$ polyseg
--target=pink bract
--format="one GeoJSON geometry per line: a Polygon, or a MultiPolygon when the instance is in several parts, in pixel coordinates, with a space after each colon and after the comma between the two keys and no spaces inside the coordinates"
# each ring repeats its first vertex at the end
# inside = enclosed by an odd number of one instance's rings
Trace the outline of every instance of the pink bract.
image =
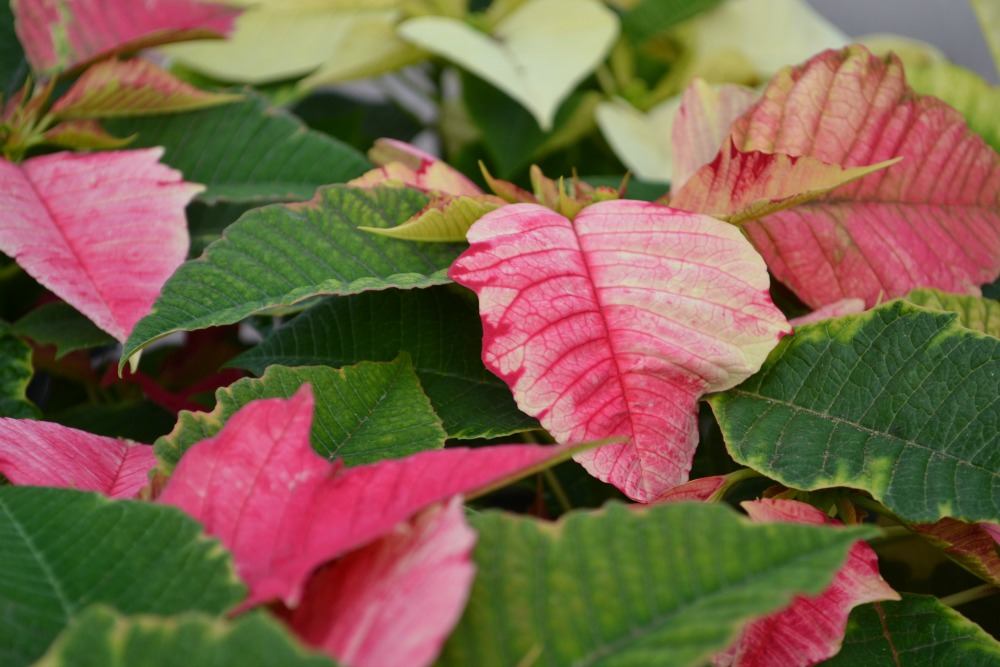
{"type": "Polygon", "coordinates": [[[481,196],[484,192],[463,174],[441,160],[401,141],[383,138],[377,140],[368,155],[379,166],[352,180],[348,184],[357,187],[373,187],[393,182],[425,191],[448,195],[463,196],[481,196]]]}

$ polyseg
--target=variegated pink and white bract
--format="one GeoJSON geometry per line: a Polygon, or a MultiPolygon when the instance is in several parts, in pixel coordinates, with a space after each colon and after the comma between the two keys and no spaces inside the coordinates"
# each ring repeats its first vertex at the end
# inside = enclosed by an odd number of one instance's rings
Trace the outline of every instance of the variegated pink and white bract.
{"type": "Polygon", "coordinates": [[[508,383],[521,410],[537,418],[559,443],[618,437],[624,439],[574,456],[593,475],[611,483],[636,500],[647,502],[687,479],[697,441],[697,401],[704,393],[731,388],[756,371],[789,326],[768,295],[769,280],[763,261],[735,227],[715,219],[644,202],[621,200],[598,203],[583,209],[572,221],[538,204],[509,205],[481,217],[468,232],[469,249],[454,262],[449,277],[477,292],[484,329],[483,360],[488,368],[508,383]]]}

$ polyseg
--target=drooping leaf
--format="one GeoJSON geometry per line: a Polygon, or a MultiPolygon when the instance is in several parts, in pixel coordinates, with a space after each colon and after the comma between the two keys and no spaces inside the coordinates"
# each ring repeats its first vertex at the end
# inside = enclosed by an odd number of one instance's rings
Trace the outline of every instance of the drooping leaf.
{"type": "Polygon", "coordinates": [[[205,537],[196,521],[173,508],[131,501],[112,501],[100,495],[67,489],[5,486],[0,488],[0,567],[5,574],[0,580],[0,603],[4,610],[4,623],[0,624],[0,662],[7,667],[22,667],[36,660],[75,614],[91,603],[105,602],[126,613],[174,614],[189,610],[221,614],[238,602],[245,590],[235,577],[229,555],[213,540],[205,537]]]}
{"type": "Polygon", "coordinates": [[[176,78],[172,74],[150,62],[139,58],[123,61],[115,59],[106,60],[89,67],[63,96],[58,99],[50,111],[57,119],[79,119],[158,114],[185,111],[234,102],[241,98],[237,95],[210,93],[196,88],[176,78]]]}
{"type": "MultiPolygon", "coordinates": [[[[816,664],[836,654],[840,648],[851,610],[864,603],[899,599],[899,595],[880,577],[877,554],[867,544],[860,542],[851,547],[846,563],[839,569],[828,587],[816,596],[797,596],[790,606],[783,610],[754,621],[743,630],[738,641],[712,658],[716,667],[748,667],[778,664],[788,667],[805,667],[816,664]]],[[[829,518],[820,510],[797,500],[765,499],[743,502],[741,506],[755,522],[783,522],[822,525],[830,523],[829,518]]]]}
{"type": "Polygon", "coordinates": [[[226,36],[232,29],[234,20],[240,10],[229,5],[195,0],[146,0],[140,4],[123,0],[11,0],[18,36],[35,74],[46,75],[73,68],[98,58],[182,40],[226,36]]]}
{"type": "Polygon", "coordinates": [[[788,326],[767,295],[768,275],[759,257],[734,227],[711,218],[642,202],[624,200],[603,202],[587,207],[572,221],[533,203],[507,206],[480,219],[469,232],[470,248],[452,265],[451,278],[477,292],[484,329],[483,359],[487,367],[508,383],[521,410],[538,418],[558,442],[579,442],[621,435],[629,440],[578,454],[577,458],[593,475],[618,487],[631,497],[646,502],[686,480],[697,441],[697,400],[704,393],[729,388],[755,372],[788,326]]]}
{"type": "Polygon", "coordinates": [[[899,160],[890,160],[871,165],[848,169],[807,157],[792,157],[781,153],[743,152],[730,141],[720,151],[712,162],[700,167],[669,200],[671,206],[694,212],[703,213],[739,225],[818,198],[840,186],[891,166],[899,160]]]}
{"type": "Polygon", "coordinates": [[[40,344],[50,344],[56,346],[56,360],[72,351],[112,344],[116,341],[108,334],[101,330],[80,312],[64,302],[51,302],[34,309],[12,324],[9,329],[11,333],[28,338],[40,344]]]}
{"type": "Polygon", "coordinates": [[[403,38],[426,50],[449,59],[491,83],[528,109],[543,132],[552,129],[558,107],[580,81],[593,71],[604,58],[618,35],[619,26],[615,14],[595,0],[528,0],[507,15],[486,35],[461,20],[439,16],[418,17],[402,22],[396,30],[403,38]]]}
{"type": "Polygon", "coordinates": [[[474,553],[478,573],[466,612],[446,645],[441,665],[506,666],[532,662],[539,664],[701,665],[735,638],[739,628],[752,619],[788,605],[795,594],[821,592],[844,561],[851,543],[872,534],[870,528],[840,530],[826,527],[785,524],[750,524],[726,506],[697,503],[678,503],[637,508],[612,503],[599,512],[572,512],[554,525],[522,517],[489,512],[474,516],[471,522],[480,536],[474,553]]]}
{"type": "Polygon", "coordinates": [[[202,523],[208,533],[219,537],[233,553],[237,571],[251,589],[244,608],[277,598],[293,606],[300,600],[305,580],[316,567],[381,536],[423,508],[457,494],[489,489],[567,457],[572,449],[529,445],[465,449],[458,448],[418,453],[407,458],[344,469],[315,454],[308,443],[313,401],[308,387],[303,387],[291,400],[266,399],[249,404],[232,417],[216,436],[187,450],[158,501],[179,506],[202,523]]]}
{"type": "Polygon", "coordinates": [[[731,124],[758,98],[758,92],[743,87],[730,84],[714,87],[700,78],[696,78],[684,90],[676,118],[670,127],[670,141],[673,147],[672,158],[672,170],[673,174],[672,191],[679,192],[690,178],[702,168],[724,153],[731,124]]]}
{"type": "Polygon", "coordinates": [[[320,571],[310,580],[301,603],[291,614],[290,625],[308,644],[321,648],[351,667],[383,667],[387,665],[427,666],[434,660],[462,613],[475,574],[470,555],[477,536],[466,524],[460,497],[456,497],[443,506],[433,506],[394,528],[384,536],[320,571]]]}
{"type": "Polygon", "coordinates": [[[947,518],[931,524],[911,524],[911,528],[919,533],[936,546],[944,550],[949,557],[977,576],[994,585],[1000,586],[1000,556],[997,549],[997,542],[987,528],[988,524],[971,524],[947,518]]]}
{"type": "Polygon", "coordinates": [[[396,188],[365,190],[333,186],[321,189],[312,201],[300,204],[274,205],[252,210],[228,227],[223,238],[208,247],[202,257],[182,265],[165,285],[150,314],[141,321],[125,345],[123,360],[145,345],[173,331],[197,329],[237,322],[245,317],[270,308],[292,305],[319,295],[351,294],[374,289],[424,287],[448,282],[446,271],[461,249],[452,245],[411,243],[359,231],[356,226],[391,227],[409,218],[427,202],[426,196],[413,190],[396,188]]]}
{"type": "Polygon", "coordinates": [[[14,484],[73,488],[86,491],[97,491],[113,498],[134,498],[148,480],[148,475],[156,461],[151,446],[125,440],[95,435],[48,422],[19,419],[0,418],[0,472],[14,484]]]}
{"type": "Polygon", "coordinates": [[[918,95],[907,86],[900,61],[892,55],[880,60],[857,44],[841,51],[826,51],[806,63],[778,75],[755,106],[733,125],[732,136],[738,149],[801,155],[850,168],[902,156],[904,161],[890,169],[838,189],[820,199],[747,225],[746,230],[777,278],[790,287],[800,299],[814,308],[848,297],[864,297],[868,306],[904,294],[915,287],[936,287],[945,291],[977,293],[980,284],[993,280],[1000,271],[1000,160],[979,136],[970,131],[959,113],[936,98],[918,95]]]}
{"type": "Polygon", "coordinates": [[[957,313],[962,326],[996,337],[1000,337],[1000,302],[990,298],[952,294],[933,289],[918,289],[906,294],[905,301],[934,310],[957,313]]]}
{"type": "Polygon", "coordinates": [[[671,132],[681,101],[680,96],[674,96],[654,107],[644,114],[621,99],[600,103],[595,110],[595,119],[602,133],[616,154],[633,174],[648,181],[667,182],[674,178],[674,164],[676,160],[671,139],[671,132]]]}
{"type": "Polygon", "coordinates": [[[666,31],[680,23],[720,4],[720,0],[640,0],[621,18],[624,34],[637,43],[641,43],[653,36],[666,31]]]}
{"type": "Polygon", "coordinates": [[[974,667],[987,667],[1000,662],[1000,644],[980,627],[932,596],[905,594],[900,602],[881,602],[862,606],[852,612],[841,652],[825,663],[823,667],[898,667],[902,665],[936,665],[953,664],[974,667]]]}
{"type": "Polygon", "coordinates": [[[26,396],[26,391],[34,373],[31,361],[31,348],[17,337],[7,326],[0,323],[0,417],[7,417],[23,419],[38,417],[40,412],[26,396]]]}
{"type": "Polygon", "coordinates": [[[494,438],[539,427],[537,422],[518,410],[506,385],[482,365],[482,326],[475,306],[448,287],[434,287],[422,290],[383,290],[327,300],[315,305],[230,363],[262,375],[270,365],[300,366],[307,365],[343,366],[366,360],[389,361],[402,350],[408,353],[421,384],[451,439],[494,438]]]}
{"type": "Polygon", "coordinates": [[[91,605],[73,620],[35,667],[179,667],[183,665],[208,665],[218,667],[335,667],[329,659],[309,652],[301,647],[279,623],[263,612],[243,615],[232,622],[204,614],[190,613],[172,617],[141,615],[125,616],[104,605],[91,605]]]}
{"type": "Polygon", "coordinates": [[[216,409],[209,413],[181,413],[174,431],[155,442],[159,472],[169,475],[184,452],[200,440],[216,435],[227,420],[246,404],[262,398],[291,398],[303,384],[310,384],[317,403],[310,438],[313,451],[327,459],[339,458],[348,466],[365,464],[388,458],[400,458],[416,452],[444,447],[446,435],[415,375],[408,355],[404,352],[392,362],[363,362],[341,369],[318,366],[295,368],[270,365],[260,379],[243,379],[216,391],[216,409]]]}
{"type": "Polygon", "coordinates": [[[1000,514],[1000,451],[996,421],[998,396],[996,379],[1000,362],[1000,340],[960,326],[956,315],[932,312],[897,301],[864,313],[806,325],[777,347],[759,373],[735,389],[708,397],[733,458],[792,488],[811,489],[845,486],[866,490],[900,516],[912,521],[933,522],[947,516],[968,521],[996,521],[1000,514]]]}
{"type": "Polygon", "coordinates": [[[76,155],[60,153],[32,158],[19,165],[0,159],[0,177],[5,185],[0,193],[0,251],[16,259],[24,270],[121,342],[125,340],[136,322],[148,312],[165,281],[184,260],[188,245],[183,208],[201,187],[181,181],[181,174],[158,163],[162,150],[152,149],[76,155]]]}
{"type": "Polygon", "coordinates": [[[189,113],[137,118],[117,119],[104,123],[107,130],[119,136],[137,135],[135,146],[165,146],[164,161],[183,172],[188,179],[205,184],[206,189],[198,198],[206,202],[257,202],[305,200],[311,198],[320,185],[343,182],[360,175],[371,166],[361,153],[331,136],[310,130],[292,116],[278,108],[269,107],[263,97],[248,91],[241,102],[189,113]]]}

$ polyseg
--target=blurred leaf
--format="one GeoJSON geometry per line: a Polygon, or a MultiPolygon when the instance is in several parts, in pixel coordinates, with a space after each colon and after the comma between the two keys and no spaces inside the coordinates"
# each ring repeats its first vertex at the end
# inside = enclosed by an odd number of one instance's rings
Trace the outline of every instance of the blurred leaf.
{"type": "Polygon", "coordinates": [[[9,2],[0,2],[0,95],[3,101],[7,100],[24,85],[28,72],[28,65],[24,51],[16,35],[14,27],[14,16],[9,2]]]}
{"type": "Polygon", "coordinates": [[[10,327],[0,322],[0,417],[23,418],[27,419],[40,417],[40,412],[27,398],[26,391],[34,373],[31,361],[32,355],[31,348],[17,337],[10,327]]]}
{"type": "Polygon", "coordinates": [[[656,34],[661,33],[695,16],[720,4],[721,0],[641,0],[621,17],[624,32],[633,42],[640,44],[656,34]]]}
{"type": "Polygon", "coordinates": [[[946,61],[938,61],[922,65],[906,64],[906,79],[918,92],[939,97],[962,113],[971,129],[983,137],[994,150],[1000,151],[1000,125],[997,121],[995,111],[1000,105],[1000,90],[975,73],[965,68],[946,61]]]}
{"type": "Polygon", "coordinates": [[[56,359],[76,350],[91,348],[115,343],[115,339],[92,323],[87,317],[65,302],[59,301],[45,304],[34,309],[11,325],[9,329],[11,333],[29,338],[37,343],[56,345],[56,359]]]}

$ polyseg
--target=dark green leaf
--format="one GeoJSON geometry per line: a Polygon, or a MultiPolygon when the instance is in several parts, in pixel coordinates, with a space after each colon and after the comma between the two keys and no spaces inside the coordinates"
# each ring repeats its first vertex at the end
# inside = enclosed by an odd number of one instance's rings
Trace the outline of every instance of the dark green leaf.
{"type": "Polygon", "coordinates": [[[167,149],[162,161],[182,171],[186,180],[204,184],[208,188],[198,197],[203,201],[257,202],[305,200],[311,198],[318,186],[343,182],[359,175],[372,166],[360,152],[327,135],[309,130],[298,120],[282,110],[268,106],[260,96],[246,91],[247,98],[241,102],[189,113],[114,120],[105,123],[105,129],[117,136],[139,135],[130,148],[163,146],[167,149]]]}
{"type": "Polygon", "coordinates": [[[215,539],[206,538],[197,522],[174,507],[131,501],[111,501],[104,496],[67,489],[0,486],[0,609],[4,609],[0,632],[0,664],[9,667],[25,665],[39,657],[77,611],[94,602],[105,602],[126,613],[172,614],[190,610],[220,614],[234,606],[246,592],[233,571],[230,556],[215,539]]]}
{"type": "Polygon", "coordinates": [[[497,437],[538,427],[537,422],[518,410],[508,387],[481,364],[482,325],[474,302],[450,287],[441,286],[424,290],[387,290],[325,300],[298,316],[259,345],[236,358],[231,364],[260,374],[271,364],[291,366],[322,364],[337,367],[367,359],[380,361],[393,359],[402,349],[409,353],[421,383],[450,437],[467,439],[485,437],[497,437]]]}
{"type": "Polygon", "coordinates": [[[732,390],[711,396],[709,400],[722,428],[730,452],[736,460],[788,486],[808,490],[841,486],[865,489],[904,519],[931,523],[947,516],[968,521],[997,521],[1000,516],[1000,429],[998,423],[1000,340],[961,326],[955,314],[934,313],[898,300],[864,313],[802,326],[773,351],[759,373],[732,390]]]}
{"type": "Polygon", "coordinates": [[[346,465],[359,465],[443,447],[446,435],[414,373],[408,355],[404,354],[392,362],[364,362],[340,370],[322,366],[295,368],[271,365],[261,379],[244,379],[216,392],[217,406],[213,413],[183,413],[174,431],[156,442],[156,452],[163,472],[169,474],[183,453],[193,444],[216,433],[237,410],[251,401],[264,398],[290,398],[304,382],[311,384],[316,403],[311,432],[311,444],[316,453],[329,458],[341,458],[346,465]]]}
{"type": "Polygon", "coordinates": [[[9,2],[0,2],[0,95],[3,101],[7,100],[23,86],[29,71],[28,64],[22,47],[16,35],[14,27],[14,18],[9,2]]]}
{"type": "Polygon", "coordinates": [[[26,398],[26,390],[33,375],[31,360],[31,348],[11,332],[9,326],[0,323],[0,417],[27,418],[37,418],[40,414],[37,408],[26,398]]]}
{"type": "Polygon", "coordinates": [[[712,654],[727,647],[746,622],[785,606],[799,593],[817,594],[829,583],[854,541],[874,535],[874,529],[781,524],[751,524],[727,506],[685,503],[640,507],[612,503],[599,512],[572,512],[555,524],[490,511],[472,517],[479,537],[474,554],[478,572],[465,614],[445,647],[440,664],[483,667],[528,664],[551,665],[704,665],[712,654]]]}
{"type": "Polygon", "coordinates": [[[986,667],[1000,664],[1000,644],[978,626],[931,596],[904,594],[901,601],[887,601],[859,606],[852,611],[841,651],[833,658],[823,663],[824,667],[894,667],[950,665],[965,667],[986,667]]]}
{"type": "Polygon", "coordinates": [[[10,332],[29,338],[37,343],[56,345],[56,359],[76,350],[84,349],[116,343],[115,339],[100,329],[76,309],[64,302],[52,302],[34,309],[11,325],[10,332]]]}
{"type": "Polygon", "coordinates": [[[152,616],[124,616],[103,605],[93,605],[76,618],[35,667],[334,667],[331,659],[311,652],[301,646],[280,623],[262,611],[245,615],[232,622],[201,614],[190,613],[168,618],[152,616]]]}
{"type": "Polygon", "coordinates": [[[624,33],[635,43],[640,44],[656,34],[661,33],[698,14],[719,5],[722,0],[642,0],[623,16],[622,20],[624,33]]]}
{"type": "Polygon", "coordinates": [[[150,314],[137,323],[125,345],[122,362],[147,343],[175,331],[198,329],[237,322],[248,316],[272,308],[293,305],[319,295],[348,294],[393,287],[412,288],[448,283],[447,269],[463,248],[459,245],[406,242],[358,230],[357,226],[392,227],[401,223],[425,206],[428,197],[414,190],[398,188],[357,189],[339,185],[322,188],[310,203],[265,206],[251,211],[229,226],[224,237],[207,248],[203,256],[182,265],[165,285],[150,314]]]}

